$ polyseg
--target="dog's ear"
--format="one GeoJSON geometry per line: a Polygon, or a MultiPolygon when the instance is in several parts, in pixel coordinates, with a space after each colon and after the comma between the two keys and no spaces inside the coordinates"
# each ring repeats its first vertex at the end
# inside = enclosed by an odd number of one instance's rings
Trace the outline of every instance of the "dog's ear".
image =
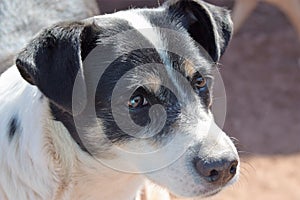
{"type": "Polygon", "coordinates": [[[180,20],[183,25],[187,30],[193,39],[203,47],[208,53],[215,62],[219,60],[221,55],[223,54],[227,46],[232,34],[233,29],[233,25],[231,20],[229,11],[223,8],[218,7],[207,3],[201,0],[168,0],[164,5],[168,11],[171,16],[180,20]]]}
{"type": "Polygon", "coordinates": [[[84,82],[83,69],[82,62],[91,50],[95,47],[99,29],[96,24],[87,24],[80,22],[69,22],[67,23],[60,23],[44,30],[35,38],[18,54],[16,61],[16,65],[20,72],[23,78],[31,84],[37,86],[43,94],[59,107],[71,113],[72,111],[72,95],[74,82],[78,74],[82,82],[81,87],[83,98],[86,94],[86,90],[84,82]]]}

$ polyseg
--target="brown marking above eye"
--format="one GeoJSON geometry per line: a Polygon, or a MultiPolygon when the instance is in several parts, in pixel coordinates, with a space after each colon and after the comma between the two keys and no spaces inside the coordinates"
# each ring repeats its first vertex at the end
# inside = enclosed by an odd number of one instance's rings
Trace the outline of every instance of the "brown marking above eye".
{"type": "Polygon", "coordinates": [[[196,70],[193,63],[191,61],[187,60],[186,59],[183,63],[184,71],[186,77],[188,77],[192,78],[193,76],[196,72],[196,70]]]}
{"type": "Polygon", "coordinates": [[[149,74],[145,80],[144,79],[144,83],[143,83],[146,88],[151,92],[156,93],[158,92],[160,88],[162,83],[161,84],[161,80],[158,77],[153,74],[149,74]]]}

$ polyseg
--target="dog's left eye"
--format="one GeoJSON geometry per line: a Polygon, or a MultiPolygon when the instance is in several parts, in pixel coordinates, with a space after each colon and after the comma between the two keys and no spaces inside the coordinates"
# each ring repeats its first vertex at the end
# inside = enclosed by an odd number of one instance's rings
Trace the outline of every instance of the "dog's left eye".
{"type": "Polygon", "coordinates": [[[144,107],[144,106],[148,105],[148,102],[146,98],[141,95],[138,95],[131,97],[129,101],[128,100],[128,104],[129,108],[133,109],[138,108],[144,107]]]}

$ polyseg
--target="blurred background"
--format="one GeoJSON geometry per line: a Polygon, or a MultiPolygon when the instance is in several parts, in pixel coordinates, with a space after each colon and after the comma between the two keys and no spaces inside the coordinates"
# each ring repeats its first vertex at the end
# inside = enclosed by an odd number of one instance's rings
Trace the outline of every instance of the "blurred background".
{"type": "MultiPolygon", "coordinates": [[[[224,129],[229,135],[238,139],[237,145],[242,157],[242,173],[238,183],[230,187],[211,199],[216,200],[227,200],[231,199],[248,200],[264,200],[268,199],[277,200],[300,200],[300,71],[300,44],[297,32],[285,15],[275,5],[260,2],[243,24],[233,38],[230,45],[222,59],[220,70],[225,86],[227,98],[227,114],[224,129]]],[[[119,0],[98,0],[101,13],[108,13],[131,7],[157,6],[162,0],[135,1],[119,0]]],[[[234,0],[210,0],[209,2],[232,9],[234,5],[234,0]]]]}

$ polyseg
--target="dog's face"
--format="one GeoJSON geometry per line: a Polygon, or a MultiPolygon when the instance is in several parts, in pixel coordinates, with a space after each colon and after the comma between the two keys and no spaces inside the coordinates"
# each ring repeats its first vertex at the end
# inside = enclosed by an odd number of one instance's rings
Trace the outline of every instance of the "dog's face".
{"type": "Polygon", "coordinates": [[[223,187],[235,181],[238,173],[238,154],[230,139],[215,123],[211,112],[213,79],[212,72],[225,49],[230,38],[232,27],[228,12],[222,9],[197,0],[178,0],[166,2],[161,8],[132,10],[97,17],[80,22],[58,24],[41,32],[19,55],[16,64],[23,78],[40,89],[49,100],[54,118],[64,124],[83,151],[87,151],[98,160],[111,167],[122,171],[143,173],[154,182],[168,189],[176,196],[185,197],[208,196],[220,191],[223,187]]]}

